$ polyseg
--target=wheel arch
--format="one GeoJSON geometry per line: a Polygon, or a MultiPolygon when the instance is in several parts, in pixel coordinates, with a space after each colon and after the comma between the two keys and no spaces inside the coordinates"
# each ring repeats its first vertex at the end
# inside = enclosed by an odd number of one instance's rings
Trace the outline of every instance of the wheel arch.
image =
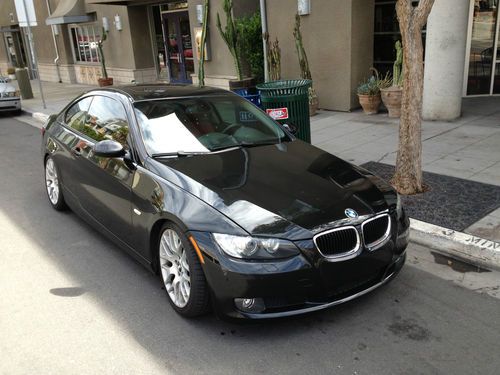
{"type": "Polygon", "coordinates": [[[149,242],[149,249],[151,262],[153,271],[157,274],[159,273],[157,251],[156,247],[159,240],[160,232],[162,227],[167,223],[171,223],[175,224],[181,228],[184,233],[189,230],[187,226],[177,217],[171,214],[165,214],[161,216],[163,217],[157,219],[153,224],[150,231],[149,242]]]}

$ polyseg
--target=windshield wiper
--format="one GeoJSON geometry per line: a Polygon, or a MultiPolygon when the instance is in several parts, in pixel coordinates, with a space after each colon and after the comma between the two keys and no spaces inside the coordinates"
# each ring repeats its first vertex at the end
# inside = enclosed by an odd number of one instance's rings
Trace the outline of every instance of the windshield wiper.
{"type": "Polygon", "coordinates": [[[196,155],[202,155],[210,153],[208,152],[188,152],[184,151],[180,151],[164,153],[155,153],[151,154],[151,157],[155,158],[168,157],[184,157],[196,155]]]}
{"type": "Polygon", "coordinates": [[[253,142],[249,142],[244,141],[225,146],[217,147],[211,149],[211,151],[217,151],[226,149],[237,148],[244,147],[242,148],[258,147],[256,146],[271,145],[278,144],[281,142],[273,141],[253,142]]]}

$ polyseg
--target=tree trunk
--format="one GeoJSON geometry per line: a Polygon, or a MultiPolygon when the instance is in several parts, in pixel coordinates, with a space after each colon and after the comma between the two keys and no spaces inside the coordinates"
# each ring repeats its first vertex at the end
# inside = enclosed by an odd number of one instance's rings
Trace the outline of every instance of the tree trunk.
{"type": "Polygon", "coordinates": [[[400,194],[415,194],[423,192],[422,165],[421,115],[422,109],[423,85],[423,48],[421,32],[435,0],[420,0],[419,5],[414,7],[411,0],[397,0],[396,7],[402,37],[403,49],[403,69],[404,73],[401,114],[399,132],[399,143],[395,174],[391,181],[400,194]]]}

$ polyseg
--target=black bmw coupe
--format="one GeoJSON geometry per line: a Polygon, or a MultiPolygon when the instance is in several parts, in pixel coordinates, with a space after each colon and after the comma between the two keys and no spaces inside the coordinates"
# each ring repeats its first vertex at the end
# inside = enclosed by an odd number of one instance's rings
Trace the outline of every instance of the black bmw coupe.
{"type": "Polygon", "coordinates": [[[351,300],[373,290],[394,278],[404,264],[410,224],[396,192],[384,181],[370,173],[315,147],[294,138],[291,127],[278,124],[251,103],[236,95],[220,89],[152,84],[93,90],[75,99],[60,114],[51,116],[43,129],[42,151],[49,202],[57,211],[69,207],[154,272],[158,273],[172,307],[183,316],[198,316],[213,307],[220,316],[258,319],[288,316],[322,309],[351,300]]]}

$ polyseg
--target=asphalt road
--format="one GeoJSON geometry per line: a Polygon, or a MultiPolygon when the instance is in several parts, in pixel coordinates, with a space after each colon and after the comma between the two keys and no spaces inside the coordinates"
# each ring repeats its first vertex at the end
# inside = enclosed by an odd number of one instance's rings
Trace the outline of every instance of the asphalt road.
{"type": "Polygon", "coordinates": [[[0,374],[121,374],[211,373],[224,374],[245,373],[323,374],[498,374],[500,326],[499,272],[481,272],[452,262],[415,245],[410,246],[408,264],[394,282],[360,299],[326,311],[296,318],[239,325],[219,321],[212,314],[192,321],[181,318],[171,308],[157,278],[70,212],[58,213],[49,206],[44,188],[40,150],[40,130],[4,116],[0,117],[0,374]]]}

